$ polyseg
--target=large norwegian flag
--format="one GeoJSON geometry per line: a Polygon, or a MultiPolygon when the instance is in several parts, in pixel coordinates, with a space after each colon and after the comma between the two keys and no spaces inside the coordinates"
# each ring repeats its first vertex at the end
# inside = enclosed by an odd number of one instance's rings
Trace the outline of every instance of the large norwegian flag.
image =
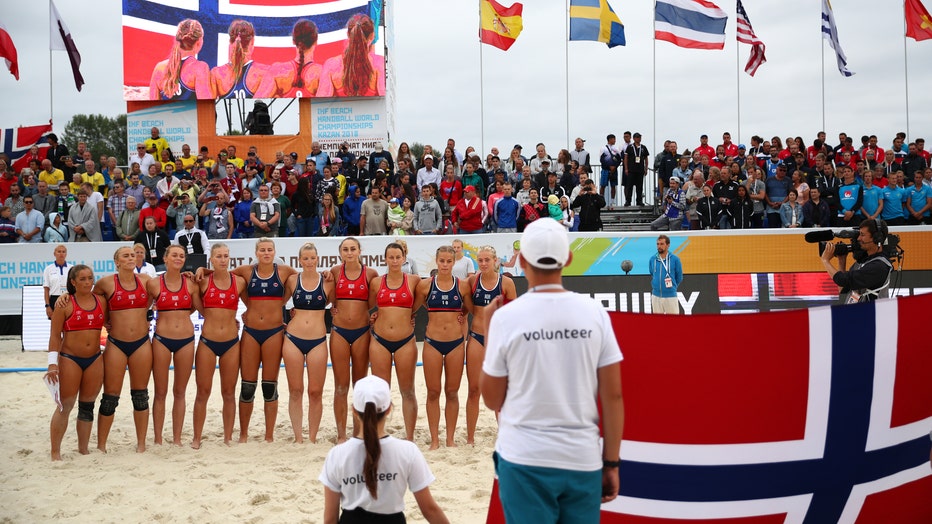
{"type": "MultiPolygon", "coordinates": [[[[381,21],[383,0],[123,0],[123,57],[125,96],[126,100],[147,99],[131,88],[148,87],[154,66],[167,58],[174,41],[178,23],[189,18],[200,22],[204,31],[204,44],[197,58],[212,68],[228,62],[229,26],[235,19],[249,20],[255,28],[256,36],[253,60],[265,64],[288,61],[294,58],[295,50],[291,35],[294,24],[301,19],[308,19],[316,24],[319,34],[314,56],[314,63],[324,64],[326,59],[341,54],[347,41],[346,24],[354,14],[365,14],[374,20],[377,29],[381,21]]],[[[375,52],[381,52],[383,39],[378,35],[375,52]]]]}
{"type": "MultiPolygon", "coordinates": [[[[929,464],[932,423],[932,357],[925,320],[932,307],[932,294],[871,303],[741,316],[699,315],[671,319],[664,315],[610,314],[625,358],[622,364],[626,419],[622,448],[621,495],[603,507],[602,523],[726,522],[730,523],[932,523],[932,469],[929,464]]],[[[493,493],[488,522],[503,523],[497,493],[493,493]]]]}
{"type": "Polygon", "coordinates": [[[46,139],[47,135],[53,131],[50,123],[45,125],[0,129],[0,146],[2,150],[11,160],[11,164],[15,172],[19,173],[22,169],[28,166],[30,148],[34,145],[39,145],[39,154],[37,158],[41,161],[45,158],[49,145],[46,139]]]}

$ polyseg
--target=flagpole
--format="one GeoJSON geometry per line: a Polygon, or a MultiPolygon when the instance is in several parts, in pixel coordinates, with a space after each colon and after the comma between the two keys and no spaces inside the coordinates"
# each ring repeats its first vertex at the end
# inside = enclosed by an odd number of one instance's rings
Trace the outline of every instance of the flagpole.
{"type": "Polygon", "coordinates": [[[569,108],[569,69],[568,52],[569,30],[569,19],[570,9],[569,0],[567,0],[566,5],[565,28],[565,37],[564,41],[565,47],[565,91],[566,101],[565,105],[566,109],[566,143],[568,146],[570,137],[569,108]]]}
{"type": "Polygon", "coordinates": [[[735,56],[736,60],[736,75],[737,97],[737,134],[738,142],[742,143],[741,130],[741,119],[740,84],[741,72],[739,51],[739,47],[737,43],[737,34],[736,36],[735,56]]]}
{"type": "MultiPolygon", "coordinates": [[[[480,77],[480,154],[481,152],[480,159],[485,154],[484,143],[484,77],[483,54],[483,45],[480,37],[479,42],[480,77]]],[[[482,24],[481,1],[479,4],[479,19],[480,33],[482,29],[482,24]]]]}
{"type": "MultiPolygon", "coordinates": [[[[49,47],[49,78],[50,100],[50,123],[53,119],[54,114],[53,107],[53,88],[52,73],[53,69],[52,62],[52,55],[51,40],[52,36],[51,31],[51,26],[50,24],[49,47]]],[[[52,14],[52,0],[49,0],[49,20],[51,20],[52,14]]]]}
{"type": "Polygon", "coordinates": [[[906,5],[904,0],[903,4],[904,12],[903,20],[904,20],[903,42],[904,58],[904,84],[906,113],[906,127],[907,141],[911,140],[912,138],[910,134],[909,106],[908,72],[907,45],[907,38],[906,34],[907,30],[906,11],[906,5]]]}
{"type": "MultiPolygon", "coordinates": [[[[653,129],[652,133],[653,139],[652,146],[656,155],[657,151],[657,134],[656,115],[657,111],[656,106],[656,0],[655,0],[654,5],[653,35],[652,42],[652,96],[653,110],[652,125],[653,129]]],[[[621,206],[621,197],[623,190],[617,192],[618,200],[618,205],[621,206]]],[[[660,195],[655,195],[654,204],[659,204],[659,199],[660,195]]],[[[648,193],[652,193],[652,190],[648,190],[648,193]]],[[[623,185],[619,181],[619,186],[623,185]]]]}
{"type": "Polygon", "coordinates": [[[822,124],[821,129],[826,130],[825,117],[825,79],[824,54],[825,38],[820,25],[821,49],[821,94],[822,124]]]}

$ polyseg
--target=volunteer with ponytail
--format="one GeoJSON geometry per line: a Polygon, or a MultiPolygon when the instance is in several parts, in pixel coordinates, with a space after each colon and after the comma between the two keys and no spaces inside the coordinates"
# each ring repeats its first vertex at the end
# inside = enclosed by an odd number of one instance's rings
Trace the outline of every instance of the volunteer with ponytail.
{"type": "Polygon", "coordinates": [[[70,269],[67,278],[68,299],[64,305],[55,308],[52,314],[46,380],[51,384],[57,384],[59,388],[61,407],[53,412],[50,427],[52,461],[61,461],[61,446],[71,410],[77,400],[78,405],[77,428],[79,453],[87,455],[93,419],[94,404],[102,386],[104,368],[100,348],[100,333],[105,321],[107,310],[106,303],[93,294],[94,278],[92,269],[85,265],[76,265],[70,269]]]}
{"type": "Polygon", "coordinates": [[[422,455],[414,443],[388,436],[385,430],[386,420],[392,409],[390,385],[377,376],[367,376],[356,383],[353,390],[354,425],[358,428],[351,440],[330,450],[319,478],[324,485],[324,524],[393,523],[405,523],[404,494],[410,488],[424,517],[430,524],[444,524],[450,522],[430,493],[429,486],[435,479],[422,455]]]}

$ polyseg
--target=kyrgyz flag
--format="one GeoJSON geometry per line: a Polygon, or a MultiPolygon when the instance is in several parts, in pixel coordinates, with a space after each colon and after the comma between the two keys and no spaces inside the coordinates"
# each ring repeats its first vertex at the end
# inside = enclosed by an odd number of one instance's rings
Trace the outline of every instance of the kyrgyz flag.
{"type": "Polygon", "coordinates": [[[523,29],[522,18],[523,5],[518,2],[507,8],[501,5],[494,0],[480,0],[481,21],[480,26],[480,41],[506,51],[511,47],[523,29]]]}
{"type": "Polygon", "coordinates": [[[905,0],[906,36],[912,38],[917,41],[932,39],[932,18],[929,13],[920,0],[905,0]]]}

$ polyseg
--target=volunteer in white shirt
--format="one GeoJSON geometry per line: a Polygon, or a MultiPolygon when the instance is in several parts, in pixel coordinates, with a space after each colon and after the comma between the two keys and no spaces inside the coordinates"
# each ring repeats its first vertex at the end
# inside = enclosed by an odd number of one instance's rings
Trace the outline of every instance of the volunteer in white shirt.
{"type": "Polygon", "coordinates": [[[494,456],[501,500],[507,522],[599,522],[600,504],[616,499],[619,487],[619,456],[624,417],[620,369],[621,353],[608,315],[601,305],[587,296],[566,291],[562,283],[562,269],[572,261],[566,228],[547,216],[530,223],[522,234],[519,254],[529,288],[525,294],[499,308],[503,301],[500,295],[487,306],[490,316],[480,387],[485,406],[499,412],[499,427],[494,456]],[[600,442],[600,417],[605,443],[600,442]]]}
{"type": "Polygon", "coordinates": [[[55,303],[59,296],[67,292],[67,284],[68,272],[72,266],[67,261],[67,249],[65,245],[60,244],[55,247],[54,252],[55,262],[45,268],[43,275],[43,281],[45,304],[45,312],[48,318],[50,318],[54,309],[55,303]]]}

